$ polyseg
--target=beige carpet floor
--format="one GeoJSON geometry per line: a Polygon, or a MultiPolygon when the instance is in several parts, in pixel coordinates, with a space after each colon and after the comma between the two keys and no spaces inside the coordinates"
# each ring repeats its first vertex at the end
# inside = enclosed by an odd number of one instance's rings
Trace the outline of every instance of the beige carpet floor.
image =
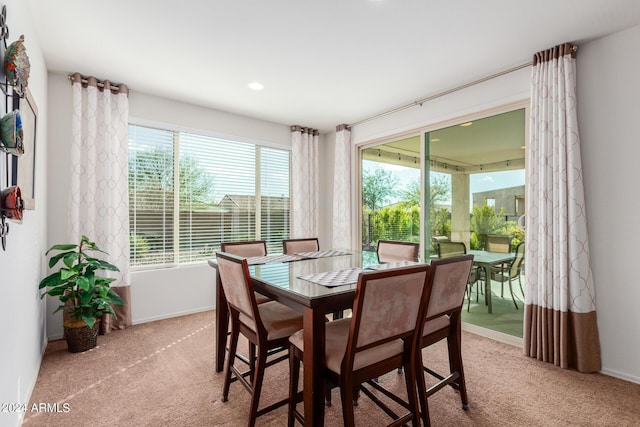
{"type": "MultiPolygon", "coordinates": [[[[52,341],[48,345],[23,425],[29,426],[245,426],[249,395],[239,383],[232,384],[229,401],[221,402],[223,375],[214,372],[214,312],[210,311],[140,325],[99,337],[98,347],[85,353],[69,354],[64,341],[52,341]],[[57,407],[58,411],[30,411],[34,404],[48,404],[50,410],[57,407]]],[[[444,389],[429,399],[432,424],[438,426],[640,426],[640,385],[599,374],[582,374],[524,357],[520,349],[463,331],[463,351],[471,409],[463,411],[457,394],[450,388],[444,389]]],[[[262,397],[265,404],[287,394],[288,368],[286,362],[269,368],[262,397]]],[[[356,411],[356,426],[386,425],[387,416],[363,397],[356,411]]],[[[441,370],[446,364],[446,345],[437,345],[424,351],[425,361],[441,370]]],[[[258,419],[258,426],[286,426],[286,408],[281,408],[258,419]]],[[[341,426],[342,422],[338,391],[334,390],[334,405],[326,410],[326,426],[341,426]]],[[[403,376],[393,372],[380,379],[388,388],[403,388],[403,376]]]]}

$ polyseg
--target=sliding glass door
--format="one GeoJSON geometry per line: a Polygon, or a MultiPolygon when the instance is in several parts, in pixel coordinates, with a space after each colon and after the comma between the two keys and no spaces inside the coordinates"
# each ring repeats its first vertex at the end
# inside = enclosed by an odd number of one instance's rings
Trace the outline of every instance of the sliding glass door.
{"type": "Polygon", "coordinates": [[[410,242],[420,242],[421,218],[421,158],[419,137],[410,137],[361,150],[361,201],[362,251],[375,253],[378,240],[390,240],[410,242]]]}
{"type": "MultiPolygon", "coordinates": [[[[378,239],[422,242],[422,258],[438,257],[437,249],[439,241],[463,242],[468,250],[484,250],[487,235],[504,235],[510,237],[512,252],[525,238],[524,224],[525,178],[526,104],[522,103],[485,116],[452,122],[444,126],[417,131],[415,135],[371,144],[360,150],[361,184],[361,224],[362,250],[374,253],[378,239]]],[[[523,296],[518,285],[512,286],[518,309],[514,305],[506,283],[504,291],[500,282],[491,281],[493,312],[489,315],[481,293],[476,303],[475,292],[463,319],[482,327],[522,337],[523,296]]]]}

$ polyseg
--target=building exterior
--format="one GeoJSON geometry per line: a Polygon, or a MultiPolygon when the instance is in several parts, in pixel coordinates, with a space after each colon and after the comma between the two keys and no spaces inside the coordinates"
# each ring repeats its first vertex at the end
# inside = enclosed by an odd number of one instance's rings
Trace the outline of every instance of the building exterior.
{"type": "Polygon", "coordinates": [[[519,217],[525,214],[525,185],[512,187],[475,193],[472,194],[473,205],[482,206],[486,199],[488,206],[493,206],[498,214],[502,208],[504,210],[505,220],[510,221],[517,221],[519,217]]]}

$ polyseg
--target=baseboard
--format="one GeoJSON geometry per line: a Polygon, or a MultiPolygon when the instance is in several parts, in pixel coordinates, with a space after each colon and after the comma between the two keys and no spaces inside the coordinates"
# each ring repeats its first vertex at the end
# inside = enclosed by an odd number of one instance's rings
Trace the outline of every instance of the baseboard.
{"type": "Polygon", "coordinates": [[[164,314],[161,315],[138,319],[132,319],[132,325],[142,324],[145,323],[176,317],[203,312],[206,311],[214,310],[216,306],[212,305],[211,306],[207,306],[190,310],[186,310],[181,312],[177,312],[164,314]]]}
{"type": "Polygon", "coordinates": [[[476,334],[490,339],[521,348],[523,348],[523,340],[522,338],[499,332],[493,330],[468,323],[462,322],[462,330],[476,334]]]}
{"type": "MultiPolygon", "coordinates": [[[[507,344],[515,346],[519,348],[523,348],[523,339],[521,338],[484,328],[471,324],[462,322],[462,330],[507,344]]],[[[599,372],[604,375],[605,375],[633,383],[640,384],[640,378],[636,376],[610,369],[604,368],[599,372]]]]}
{"type": "Polygon", "coordinates": [[[601,374],[606,375],[633,383],[640,384],[640,378],[636,376],[630,375],[613,370],[605,368],[600,371],[601,374]]]}

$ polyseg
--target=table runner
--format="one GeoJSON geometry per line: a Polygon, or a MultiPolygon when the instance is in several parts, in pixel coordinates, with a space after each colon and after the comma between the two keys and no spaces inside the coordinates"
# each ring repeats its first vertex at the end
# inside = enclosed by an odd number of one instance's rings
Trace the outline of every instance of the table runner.
{"type": "Polygon", "coordinates": [[[290,255],[267,255],[265,256],[261,256],[251,257],[247,258],[248,265],[254,265],[270,263],[281,262],[287,262],[296,261],[302,259],[302,256],[290,255]]]}
{"type": "Polygon", "coordinates": [[[335,287],[344,285],[357,283],[358,277],[363,270],[359,268],[351,268],[338,271],[317,273],[301,276],[299,278],[310,282],[328,287],[335,287]]]}
{"type": "Polygon", "coordinates": [[[296,253],[296,255],[306,258],[317,258],[330,257],[335,256],[350,255],[350,253],[344,251],[336,250],[327,250],[323,251],[304,252],[296,253]]]}

